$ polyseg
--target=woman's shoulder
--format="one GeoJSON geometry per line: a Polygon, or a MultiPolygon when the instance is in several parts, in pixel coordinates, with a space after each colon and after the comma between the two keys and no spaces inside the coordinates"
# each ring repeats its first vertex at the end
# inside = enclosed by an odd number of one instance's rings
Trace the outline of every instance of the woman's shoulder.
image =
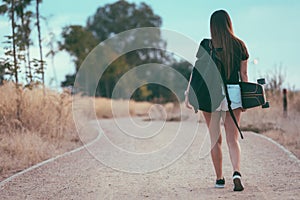
{"type": "Polygon", "coordinates": [[[247,49],[245,44],[244,41],[236,37],[235,36],[234,41],[235,45],[238,47],[242,48],[243,49],[247,49]]]}
{"type": "Polygon", "coordinates": [[[241,59],[243,60],[247,60],[249,57],[248,51],[246,46],[244,42],[240,39],[239,38],[235,38],[234,41],[234,51],[236,52],[240,52],[241,54],[241,59]]]}
{"type": "Polygon", "coordinates": [[[205,52],[209,52],[210,50],[210,40],[212,39],[208,39],[206,38],[204,39],[200,42],[200,44],[198,50],[196,54],[197,59],[198,58],[205,52]]]}
{"type": "Polygon", "coordinates": [[[201,47],[204,48],[208,53],[211,49],[211,39],[206,38],[204,39],[200,42],[199,50],[201,47]]]}
{"type": "Polygon", "coordinates": [[[205,38],[201,40],[203,41],[200,42],[200,46],[207,47],[209,47],[209,42],[210,44],[211,39],[205,38]]]}

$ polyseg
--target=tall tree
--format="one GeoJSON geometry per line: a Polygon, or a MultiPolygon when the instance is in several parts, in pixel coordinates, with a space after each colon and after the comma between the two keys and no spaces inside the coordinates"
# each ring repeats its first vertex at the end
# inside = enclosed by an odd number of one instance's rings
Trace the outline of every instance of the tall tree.
{"type": "Polygon", "coordinates": [[[40,58],[39,60],[40,64],[40,68],[38,70],[38,74],[39,72],[42,76],[42,82],[44,88],[45,80],[45,76],[44,65],[43,54],[42,43],[41,34],[40,19],[39,4],[43,1],[41,0],[36,0],[36,23],[38,34],[38,38],[39,50],[40,58]]]}
{"type": "MultiPolygon", "coordinates": [[[[121,32],[135,28],[146,27],[161,27],[162,22],[161,18],[152,11],[151,7],[144,3],[137,5],[134,3],[129,3],[123,0],[121,0],[112,4],[108,4],[103,7],[98,8],[95,14],[88,18],[86,28],[82,27],[70,26],[65,28],[62,34],[64,39],[60,46],[74,57],[77,72],[81,63],[87,54],[85,50],[89,48],[81,48],[87,46],[86,42],[88,38],[93,38],[94,42],[93,48],[99,43],[121,32]]],[[[166,43],[161,38],[159,30],[156,34],[149,34],[144,36],[140,42],[157,47],[156,49],[143,49],[130,52],[116,60],[114,63],[112,63],[103,75],[100,81],[100,87],[98,87],[97,94],[101,96],[111,97],[112,90],[115,84],[121,76],[123,74],[131,68],[144,63],[155,62],[163,62],[169,59],[163,51],[157,49],[165,48],[166,43]]],[[[114,49],[121,51],[133,42],[136,42],[136,38],[141,37],[140,35],[133,35],[129,37],[117,44],[117,48],[114,49]]],[[[75,76],[68,75],[67,80],[70,81],[74,80],[75,76]]],[[[145,94],[148,92],[142,92],[145,94]]]]}
{"type": "MultiPolygon", "coordinates": [[[[142,3],[138,5],[134,3],[130,3],[124,0],[120,0],[115,3],[106,5],[97,9],[96,13],[92,16],[88,18],[87,23],[87,29],[91,31],[96,38],[97,38],[99,42],[103,41],[121,32],[132,29],[136,28],[147,27],[159,27],[162,25],[162,21],[161,17],[155,14],[151,8],[146,3],[142,3]]],[[[127,61],[131,65],[138,65],[144,62],[157,61],[161,61],[165,58],[166,59],[167,57],[162,51],[156,50],[160,48],[164,48],[166,44],[161,38],[159,30],[156,34],[149,34],[144,36],[142,41],[138,41],[147,44],[151,44],[151,46],[155,46],[157,49],[146,49],[134,51],[129,53],[125,56],[127,61]]],[[[121,51],[133,42],[137,42],[137,38],[141,38],[141,35],[132,35],[132,37],[129,37],[121,43],[117,43],[118,47],[114,49],[118,49],[121,51]]]]}
{"type": "Polygon", "coordinates": [[[16,115],[18,120],[21,121],[21,94],[19,88],[18,71],[19,68],[17,59],[16,50],[16,39],[15,26],[16,28],[15,19],[15,0],[12,0],[11,3],[11,22],[12,32],[13,52],[14,70],[14,74],[15,76],[17,97],[16,102],[17,107],[16,110],[16,115]]]}
{"type": "Polygon", "coordinates": [[[79,25],[72,25],[63,28],[62,35],[63,40],[59,43],[59,49],[62,50],[66,50],[72,57],[75,64],[76,69],[76,73],[77,72],[81,64],[88,54],[98,43],[98,41],[94,36],[91,31],[87,30],[86,28],[79,25]]]}
{"type": "MultiPolygon", "coordinates": [[[[99,41],[103,41],[117,34],[127,30],[144,27],[159,27],[162,25],[162,21],[161,17],[155,14],[150,6],[145,3],[137,4],[128,2],[123,0],[121,0],[112,4],[108,4],[103,7],[98,8],[95,14],[87,19],[87,27],[99,41]]],[[[132,31],[132,35],[117,43],[113,48],[117,51],[121,52],[133,43],[139,42],[141,46],[145,46],[150,45],[156,48],[150,48],[140,49],[127,53],[121,57],[109,67],[100,80],[100,86],[97,90],[101,90],[101,84],[102,88],[106,88],[105,93],[100,92],[101,96],[111,97],[114,86],[122,75],[135,66],[148,63],[165,63],[170,61],[170,58],[165,51],[160,49],[165,49],[166,43],[162,38],[159,30],[155,33],[141,35],[141,32],[136,33],[132,31]],[[124,67],[124,65],[117,65],[121,60],[125,61],[129,67],[124,67]],[[121,68],[122,73],[119,73],[121,68]]],[[[145,98],[142,94],[154,94],[153,90],[160,86],[156,84],[154,87],[145,86],[135,92],[135,96],[145,98]]],[[[144,78],[137,75],[132,81],[136,81],[136,79],[142,79],[144,78]]],[[[126,85],[124,85],[124,91],[126,91],[126,85]]]]}
{"type": "MultiPolygon", "coordinates": [[[[18,76],[22,66],[24,66],[25,72],[27,83],[33,82],[33,75],[32,64],[30,53],[30,47],[33,43],[30,37],[31,33],[31,24],[33,16],[33,12],[27,9],[33,0],[3,0],[4,3],[0,6],[0,14],[5,15],[7,14],[9,18],[14,26],[11,36],[5,36],[8,40],[4,42],[12,46],[10,51],[10,47],[6,46],[4,48],[6,51],[5,55],[9,57],[13,58],[14,53],[16,54],[17,62],[17,69],[14,62],[6,64],[7,68],[7,72],[13,75],[15,79],[18,79],[18,83],[20,78],[15,76],[18,76]],[[14,10],[12,13],[11,6],[12,2],[14,5],[14,10]]],[[[4,59],[2,60],[10,61],[10,59],[4,59]]],[[[38,59],[33,59],[40,61],[38,59]]]]}
{"type": "MultiPolygon", "coordinates": [[[[92,33],[92,32],[88,31],[86,28],[79,25],[72,25],[63,28],[62,35],[63,40],[59,42],[58,41],[59,48],[60,50],[64,50],[68,52],[72,57],[73,61],[75,65],[76,72],[78,71],[81,64],[84,60],[88,54],[98,43],[97,39],[96,39],[92,33]]],[[[67,86],[71,86],[74,84],[76,73],[75,74],[71,75],[70,74],[66,75],[66,80],[61,83],[61,86],[65,87],[67,86]]]]}
{"type": "Polygon", "coordinates": [[[7,41],[3,42],[9,46],[4,47],[5,51],[5,55],[8,57],[2,59],[2,64],[1,64],[4,71],[8,74],[15,78],[16,87],[18,88],[19,79],[18,78],[18,71],[19,65],[18,67],[17,53],[17,49],[16,51],[17,45],[16,28],[15,11],[16,3],[15,5],[15,0],[3,0],[3,4],[0,7],[0,14],[4,15],[8,15],[9,18],[11,22],[11,34],[13,35],[6,35],[7,41]]]}
{"type": "Polygon", "coordinates": [[[18,1],[16,5],[16,14],[21,20],[21,24],[17,26],[17,32],[19,39],[18,38],[19,44],[18,43],[19,50],[20,52],[24,51],[26,55],[22,56],[22,60],[24,61],[25,69],[25,73],[27,81],[30,84],[33,80],[31,63],[30,50],[30,46],[32,42],[30,38],[31,30],[30,24],[31,26],[31,20],[34,14],[30,11],[26,11],[26,7],[30,5],[32,0],[24,0],[22,1],[18,1]]]}
{"type": "Polygon", "coordinates": [[[160,27],[162,24],[162,20],[159,16],[154,13],[150,6],[145,3],[141,3],[139,6],[134,3],[129,3],[123,0],[121,0],[112,4],[108,4],[103,7],[98,8],[96,12],[93,16],[89,17],[87,23],[87,28],[93,32],[93,33],[99,41],[103,41],[108,38],[114,35],[127,30],[135,28],[144,27],[160,27]]]}
{"type": "Polygon", "coordinates": [[[11,22],[12,36],[13,52],[13,57],[14,69],[14,73],[16,85],[17,89],[19,84],[18,73],[18,64],[16,50],[16,32],[15,13],[15,0],[11,0],[11,22]]]}
{"type": "Polygon", "coordinates": [[[12,59],[12,64],[10,58],[3,59],[3,61],[1,64],[1,71],[5,71],[7,70],[10,75],[14,76],[17,96],[16,101],[16,116],[19,121],[21,121],[20,113],[21,111],[20,107],[21,103],[20,98],[21,96],[19,88],[19,79],[18,75],[19,65],[17,55],[17,47],[16,20],[16,14],[15,16],[16,8],[16,1],[14,0],[3,0],[4,4],[3,3],[0,7],[0,13],[5,15],[7,13],[11,21],[11,29],[12,35],[10,36],[6,36],[9,40],[5,42],[12,45],[12,49],[11,50],[9,46],[6,50],[5,55],[11,57],[12,59]]]}

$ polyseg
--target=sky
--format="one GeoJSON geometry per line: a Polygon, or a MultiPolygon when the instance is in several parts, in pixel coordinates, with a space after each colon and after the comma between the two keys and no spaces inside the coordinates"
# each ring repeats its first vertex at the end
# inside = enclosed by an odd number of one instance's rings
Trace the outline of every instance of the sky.
{"type": "MultiPolygon", "coordinates": [[[[142,1],[138,0],[128,0],[128,2],[133,2],[138,4],[144,2],[151,6],[155,14],[159,15],[163,20],[162,28],[172,30],[180,33],[190,38],[198,43],[204,38],[210,38],[209,27],[209,20],[211,15],[215,10],[224,9],[228,12],[231,18],[235,35],[244,41],[250,54],[248,68],[249,80],[254,81],[258,78],[265,77],[268,75],[272,76],[275,70],[280,71],[285,77],[284,87],[291,89],[300,89],[300,83],[299,79],[300,69],[300,65],[297,58],[299,53],[297,48],[300,43],[300,15],[298,14],[300,9],[300,1],[296,0],[274,0],[270,1],[264,0],[246,0],[235,3],[238,1],[200,0],[146,0],[142,1]]],[[[45,36],[50,32],[54,33],[57,40],[60,40],[60,36],[63,27],[70,25],[86,25],[87,18],[95,14],[97,8],[117,1],[111,0],[44,0],[40,8],[43,16],[47,18],[47,22],[43,21],[42,32],[45,36]]],[[[54,59],[54,66],[51,60],[47,58],[46,84],[53,87],[56,83],[50,81],[54,76],[54,69],[58,80],[58,85],[63,81],[66,74],[73,74],[75,69],[72,59],[66,52],[59,52],[54,59]]],[[[7,17],[0,16],[0,41],[4,41],[4,35],[10,34],[9,22],[7,17]]],[[[32,49],[32,55],[37,55],[37,46],[32,49]]],[[[0,55],[3,55],[3,44],[0,42],[0,55]]],[[[42,38],[45,44],[50,38],[49,37],[42,38]]],[[[45,48],[46,52],[50,49],[45,48]]]]}

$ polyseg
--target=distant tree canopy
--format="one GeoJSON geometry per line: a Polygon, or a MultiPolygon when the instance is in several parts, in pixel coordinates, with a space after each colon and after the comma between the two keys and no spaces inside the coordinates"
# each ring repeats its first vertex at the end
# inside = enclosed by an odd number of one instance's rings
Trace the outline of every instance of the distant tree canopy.
{"type": "Polygon", "coordinates": [[[65,50],[72,56],[76,67],[76,72],[77,72],[82,62],[86,57],[91,50],[99,43],[92,33],[92,32],[81,26],[77,25],[70,25],[72,26],[64,27],[62,33],[63,43],[59,42],[60,49],[65,50]]]}
{"type": "Polygon", "coordinates": [[[154,14],[151,8],[147,4],[143,3],[139,5],[121,0],[113,4],[108,4],[103,7],[98,8],[94,16],[88,18],[87,23],[87,29],[91,31],[98,40],[99,41],[103,41],[108,38],[114,35],[127,30],[135,28],[144,27],[160,27],[162,24],[162,19],[158,15],[154,14]]]}
{"type": "MultiPolygon", "coordinates": [[[[159,27],[163,24],[161,17],[155,14],[151,8],[145,2],[138,5],[134,3],[129,3],[123,0],[120,0],[115,3],[106,5],[97,9],[96,13],[92,16],[88,18],[87,23],[85,27],[74,25],[63,28],[62,36],[63,40],[59,44],[61,50],[66,50],[73,58],[76,68],[76,73],[83,61],[92,49],[105,40],[117,34],[127,30],[143,27],[159,27]]],[[[151,44],[153,48],[141,49],[129,52],[121,56],[112,63],[103,74],[98,84],[96,96],[111,97],[114,86],[123,74],[134,67],[142,64],[153,63],[162,63],[170,65],[183,66],[185,66],[179,70],[188,71],[188,68],[185,63],[178,64],[171,54],[163,50],[166,46],[166,42],[162,40],[161,33],[157,32],[156,34],[152,34],[142,37],[147,38],[140,41],[145,44],[151,44]]],[[[136,100],[151,100],[159,98],[166,100],[173,99],[171,92],[156,84],[142,86],[131,96],[136,100]]],[[[120,52],[133,42],[136,42],[137,35],[133,35],[120,43],[116,44],[120,52]]],[[[62,82],[62,86],[73,85],[76,74],[66,76],[66,80],[62,82]]],[[[133,81],[141,77],[132,77],[133,81]]],[[[175,84],[177,80],[172,80],[175,84]]],[[[123,85],[125,91],[126,85],[123,85]]]]}

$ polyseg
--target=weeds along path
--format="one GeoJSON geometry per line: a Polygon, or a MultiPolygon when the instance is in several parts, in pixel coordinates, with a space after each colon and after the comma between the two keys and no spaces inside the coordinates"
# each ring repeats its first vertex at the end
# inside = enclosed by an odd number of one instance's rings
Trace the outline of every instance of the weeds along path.
{"type": "MultiPolygon", "coordinates": [[[[177,161],[162,169],[150,173],[138,174],[128,173],[115,170],[104,165],[96,159],[84,148],[78,150],[48,162],[0,184],[0,199],[126,199],[215,199],[219,198],[232,199],[298,199],[300,190],[300,161],[278,145],[264,137],[248,132],[244,133],[245,139],[240,141],[242,152],[242,171],[245,188],[243,192],[237,193],[232,191],[233,184],[231,179],[232,171],[227,147],[223,142],[223,168],[226,184],[225,189],[214,189],[215,176],[207,146],[206,129],[204,124],[199,124],[199,129],[191,145],[184,154],[177,161]]],[[[122,146],[122,139],[116,136],[120,129],[113,120],[102,120],[102,125],[106,135],[110,135],[113,140],[122,146]]],[[[180,122],[167,122],[159,134],[165,135],[159,139],[165,142],[174,136],[174,131],[180,122]]],[[[136,143],[124,140],[125,144],[133,150],[142,149],[147,150],[160,147],[161,143],[136,143]]],[[[194,131],[196,121],[184,121],[181,125],[187,135],[194,131]]],[[[90,145],[96,152],[106,147],[101,144],[101,137],[90,145]]],[[[155,120],[151,125],[158,128],[161,126],[161,122],[155,120]]],[[[119,122],[126,128],[129,119],[123,119],[119,122]]],[[[142,126],[147,124],[141,120],[137,123],[142,126]]],[[[114,159],[122,161],[122,157],[114,159]]]]}

